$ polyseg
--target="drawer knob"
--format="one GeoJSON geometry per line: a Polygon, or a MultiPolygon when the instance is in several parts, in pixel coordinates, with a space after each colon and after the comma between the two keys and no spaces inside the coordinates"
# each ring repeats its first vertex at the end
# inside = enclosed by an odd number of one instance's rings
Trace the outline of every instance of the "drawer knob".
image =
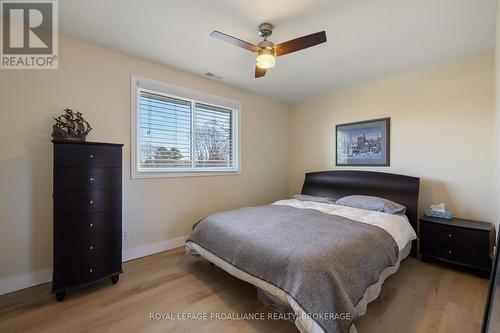
{"type": "Polygon", "coordinates": [[[452,254],[452,251],[450,250],[447,252],[450,254],[452,254]]]}
{"type": "Polygon", "coordinates": [[[89,202],[91,205],[95,203],[93,202],[95,201],[91,200],[89,202]]]}
{"type": "Polygon", "coordinates": [[[94,181],[94,178],[90,177],[92,178],[89,178],[89,181],[92,182],[94,181]]]}
{"type": "Polygon", "coordinates": [[[93,227],[93,224],[91,223],[88,225],[91,227],[93,227]]]}
{"type": "Polygon", "coordinates": [[[452,234],[449,234],[448,237],[451,238],[452,238],[452,234]]]}
{"type": "Polygon", "coordinates": [[[93,246],[90,246],[89,249],[92,250],[93,250],[93,246]]]}
{"type": "Polygon", "coordinates": [[[93,271],[92,267],[91,269],[90,267],[89,272],[92,273],[93,271]]]}
{"type": "Polygon", "coordinates": [[[89,155],[89,159],[91,159],[95,157],[93,156],[95,155],[91,154],[89,155]]]}

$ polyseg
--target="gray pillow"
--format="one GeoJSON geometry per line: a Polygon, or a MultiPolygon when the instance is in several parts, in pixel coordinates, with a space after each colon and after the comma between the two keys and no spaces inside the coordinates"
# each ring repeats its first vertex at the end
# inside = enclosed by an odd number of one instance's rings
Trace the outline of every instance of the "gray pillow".
{"type": "Polygon", "coordinates": [[[335,204],[336,200],[335,198],[321,197],[306,195],[298,194],[294,196],[295,199],[303,201],[307,201],[320,203],[335,204]]]}
{"type": "Polygon", "coordinates": [[[372,196],[356,195],[350,195],[342,198],[336,201],[336,204],[341,205],[369,210],[378,211],[393,214],[399,214],[403,215],[406,211],[406,207],[404,206],[389,200],[377,197],[372,196]]]}

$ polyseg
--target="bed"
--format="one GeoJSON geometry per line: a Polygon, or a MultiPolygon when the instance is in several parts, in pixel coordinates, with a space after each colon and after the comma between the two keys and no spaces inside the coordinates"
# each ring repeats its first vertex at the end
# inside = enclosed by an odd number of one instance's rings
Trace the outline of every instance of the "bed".
{"type": "Polygon", "coordinates": [[[281,200],[270,205],[255,207],[247,207],[232,211],[214,214],[202,220],[196,225],[186,243],[186,250],[188,254],[202,257],[238,278],[257,286],[260,299],[277,311],[292,314],[291,318],[301,333],[355,333],[354,320],[365,313],[367,304],[377,298],[386,278],[397,271],[402,260],[408,256],[416,254],[416,238],[419,179],[415,177],[377,172],[340,170],[306,173],[301,194],[316,197],[339,198],[352,195],[363,195],[384,198],[407,207],[404,215],[393,214],[343,206],[330,203],[308,201],[293,199],[281,200]]]}

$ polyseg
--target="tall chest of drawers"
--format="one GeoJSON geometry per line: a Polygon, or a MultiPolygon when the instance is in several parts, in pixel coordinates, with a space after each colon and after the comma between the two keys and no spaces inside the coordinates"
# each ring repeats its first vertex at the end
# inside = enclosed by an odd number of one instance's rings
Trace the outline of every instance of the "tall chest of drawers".
{"type": "Polygon", "coordinates": [[[67,290],[110,278],[113,283],[118,282],[119,275],[122,271],[122,222],[122,144],[82,142],[54,142],[53,204],[54,214],[53,281],[52,290],[59,301],[63,300],[67,290]]]}

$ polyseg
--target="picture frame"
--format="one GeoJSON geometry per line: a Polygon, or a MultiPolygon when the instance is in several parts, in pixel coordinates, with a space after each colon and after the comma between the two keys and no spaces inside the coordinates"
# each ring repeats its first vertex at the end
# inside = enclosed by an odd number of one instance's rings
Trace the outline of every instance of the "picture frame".
{"type": "Polygon", "coordinates": [[[335,153],[336,157],[335,166],[390,166],[390,117],[382,118],[360,121],[335,125],[335,153]]]}

